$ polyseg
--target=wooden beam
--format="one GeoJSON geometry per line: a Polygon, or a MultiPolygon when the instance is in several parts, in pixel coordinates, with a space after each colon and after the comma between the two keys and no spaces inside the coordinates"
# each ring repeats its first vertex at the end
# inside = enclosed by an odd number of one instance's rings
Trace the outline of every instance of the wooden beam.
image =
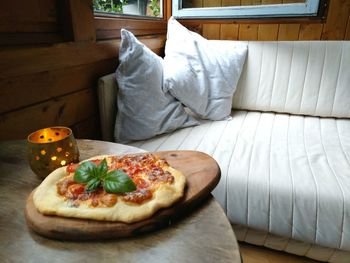
{"type": "Polygon", "coordinates": [[[9,20],[10,21],[1,21],[0,26],[0,32],[12,33],[16,32],[21,33],[28,33],[39,32],[43,33],[48,32],[58,32],[59,29],[57,24],[56,21],[19,21],[15,23],[9,20]]]}
{"type": "Polygon", "coordinates": [[[0,140],[21,139],[25,139],[27,135],[36,130],[50,126],[71,126],[94,115],[98,114],[96,95],[92,88],[86,90],[80,91],[69,95],[57,98],[20,110],[4,114],[0,114],[0,140]]]}
{"type": "Polygon", "coordinates": [[[55,32],[44,32],[46,33],[38,32],[18,32],[15,33],[0,33],[0,45],[3,46],[18,45],[39,44],[50,44],[57,43],[62,41],[62,39],[61,35],[55,32]]]}
{"type": "Polygon", "coordinates": [[[56,0],[28,0],[24,1],[16,0],[10,1],[1,1],[0,16],[0,32],[14,33],[15,32],[32,32],[30,33],[39,32],[55,32],[58,30],[56,8],[56,0]]]}
{"type": "Polygon", "coordinates": [[[82,41],[95,41],[96,37],[94,21],[94,15],[92,5],[92,0],[62,0],[57,2],[59,3],[59,7],[58,5],[60,15],[59,16],[62,28],[63,38],[67,41],[81,42],[82,41]]]}
{"type": "Polygon", "coordinates": [[[169,21],[168,20],[172,15],[172,0],[163,0],[163,10],[165,11],[163,15],[165,21],[169,21]]]}
{"type": "Polygon", "coordinates": [[[343,40],[345,36],[347,24],[350,12],[350,1],[346,0],[331,0],[330,3],[327,20],[323,28],[322,39],[327,40],[343,40]]]}
{"type": "MultiPolygon", "coordinates": [[[[0,49],[0,79],[2,78],[18,76],[54,70],[97,62],[105,59],[118,58],[120,40],[114,40],[112,41],[90,42],[68,43],[59,44],[48,47],[40,47],[16,49],[0,49]]],[[[151,49],[159,50],[164,48],[165,39],[165,35],[157,35],[153,36],[141,37],[138,39],[151,49]]]]}
{"type": "Polygon", "coordinates": [[[45,101],[52,99],[84,89],[96,87],[98,78],[104,75],[114,72],[117,67],[118,60],[112,57],[111,59],[103,60],[94,63],[73,67],[68,67],[57,70],[47,71],[25,75],[0,79],[0,87],[7,87],[0,89],[0,113],[8,112],[33,105],[45,101]]]}
{"type": "Polygon", "coordinates": [[[167,23],[166,21],[152,18],[148,19],[144,19],[140,20],[141,19],[121,18],[114,18],[103,16],[97,16],[95,19],[95,24],[96,30],[112,30],[119,29],[123,28],[131,31],[136,29],[141,30],[162,29],[166,29],[167,27],[167,23]]]}
{"type": "Polygon", "coordinates": [[[349,16],[347,24],[345,38],[343,39],[347,40],[350,40],[350,13],[349,16]]]}
{"type": "MultiPolygon", "coordinates": [[[[120,29],[115,29],[117,30],[106,30],[98,31],[96,32],[96,36],[97,40],[106,40],[117,39],[121,37],[120,34],[120,29]]],[[[143,36],[147,36],[151,34],[161,34],[166,35],[167,32],[166,29],[150,29],[146,30],[142,29],[134,29],[132,30],[128,30],[131,32],[136,36],[138,37],[143,36]]]]}
{"type": "Polygon", "coordinates": [[[120,31],[122,28],[126,29],[131,32],[136,36],[141,36],[159,34],[166,34],[167,30],[167,22],[163,19],[143,19],[125,18],[113,18],[106,16],[99,16],[95,17],[96,39],[99,40],[113,39],[120,38],[120,31]]]}

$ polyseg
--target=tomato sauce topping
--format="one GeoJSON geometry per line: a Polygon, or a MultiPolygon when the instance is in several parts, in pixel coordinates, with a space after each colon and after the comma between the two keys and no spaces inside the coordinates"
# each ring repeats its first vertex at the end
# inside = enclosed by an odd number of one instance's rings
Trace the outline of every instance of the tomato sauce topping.
{"type": "MultiPolygon", "coordinates": [[[[66,177],[57,183],[57,193],[72,201],[74,206],[79,206],[81,201],[86,201],[91,207],[111,207],[115,205],[120,197],[123,201],[138,204],[140,204],[153,198],[153,193],[156,189],[158,184],[172,184],[174,181],[174,176],[169,172],[162,169],[169,166],[166,160],[157,158],[151,154],[141,154],[139,155],[128,155],[120,157],[114,156],[109,158],[108,167],[108,171],[120,169],[127,173],[134,182],[137,188],[135,191],[123,194],[106,193],[102,187],[93,192],[87,192],[85,186],[85,185],[77,183],[73,180],[75,170],[78,168],[79,164],[69,164],[66,169],[67,173],[66,177]]],[[[97,165],[102,161],[100,160],[94,160],[90,161],[97,165]]]]}

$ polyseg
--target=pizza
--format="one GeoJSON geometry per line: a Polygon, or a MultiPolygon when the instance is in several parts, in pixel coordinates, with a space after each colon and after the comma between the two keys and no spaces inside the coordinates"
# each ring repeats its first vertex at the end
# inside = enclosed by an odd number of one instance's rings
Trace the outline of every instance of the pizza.
{"type": "Polygon", "coordinates": [[[35,191],[33,197],[34,204],[38,211],[45,215],[49,215],[106,221],[116,221],[126,223],[131,223],[143,220],[152,216],[157,210],[171,206],[183,196],[186,183],[185,176],[179,171],[170,166],[165,159],[149,153],[118,156],[107,155],[95,157],[78,164],[72,164],[53,171],[38,187],[35,191]]]}

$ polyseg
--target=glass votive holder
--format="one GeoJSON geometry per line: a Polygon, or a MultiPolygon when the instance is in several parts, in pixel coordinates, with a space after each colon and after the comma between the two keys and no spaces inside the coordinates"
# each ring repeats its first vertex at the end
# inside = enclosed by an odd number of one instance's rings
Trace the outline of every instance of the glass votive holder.
{"type": "Polygon", "coordinates": [[[52,127],[41,129],[30,134],[27,139],[28,145],[28,158],[29,164],[33,172],[40,177],[44,178],[57,168],[73,163],[79,162],[79,153],[77,143],[70,128],[57,126],[59,127],[52,127]]]}

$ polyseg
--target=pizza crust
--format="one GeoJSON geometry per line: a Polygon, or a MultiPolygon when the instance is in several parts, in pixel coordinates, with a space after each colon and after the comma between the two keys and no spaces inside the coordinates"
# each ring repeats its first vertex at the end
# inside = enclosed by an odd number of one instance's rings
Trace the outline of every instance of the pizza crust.
{"type": "MultiPolygon", "coordinates": [[[[124,202],[119,196],[117,203],[111,207],[89,207],[86,205],[82,204],[78,207],[73,207],[61,197],[57,193],[56,183],[66,175],[66,167],[60,167],[49,175],[44,180],[35,191],[33,197],[34,205],[40,213],[47,215],[54,215],[68,217],[106,221],[117,221],[127,223],[131,223],[143,220],[149,218],[159,209],[168,207],[180,199],[184,194],[184,190],[186,182],[185,176],[179,171],[171,167],[164,168],[165,171],[168,171],[176,178],[172,184],[162,184],[153,194],[152,199],[141,204],[128,203],[124,202]]],[[[109,156],[97,156],[90,159],[102,159],[109,156]]]]}

